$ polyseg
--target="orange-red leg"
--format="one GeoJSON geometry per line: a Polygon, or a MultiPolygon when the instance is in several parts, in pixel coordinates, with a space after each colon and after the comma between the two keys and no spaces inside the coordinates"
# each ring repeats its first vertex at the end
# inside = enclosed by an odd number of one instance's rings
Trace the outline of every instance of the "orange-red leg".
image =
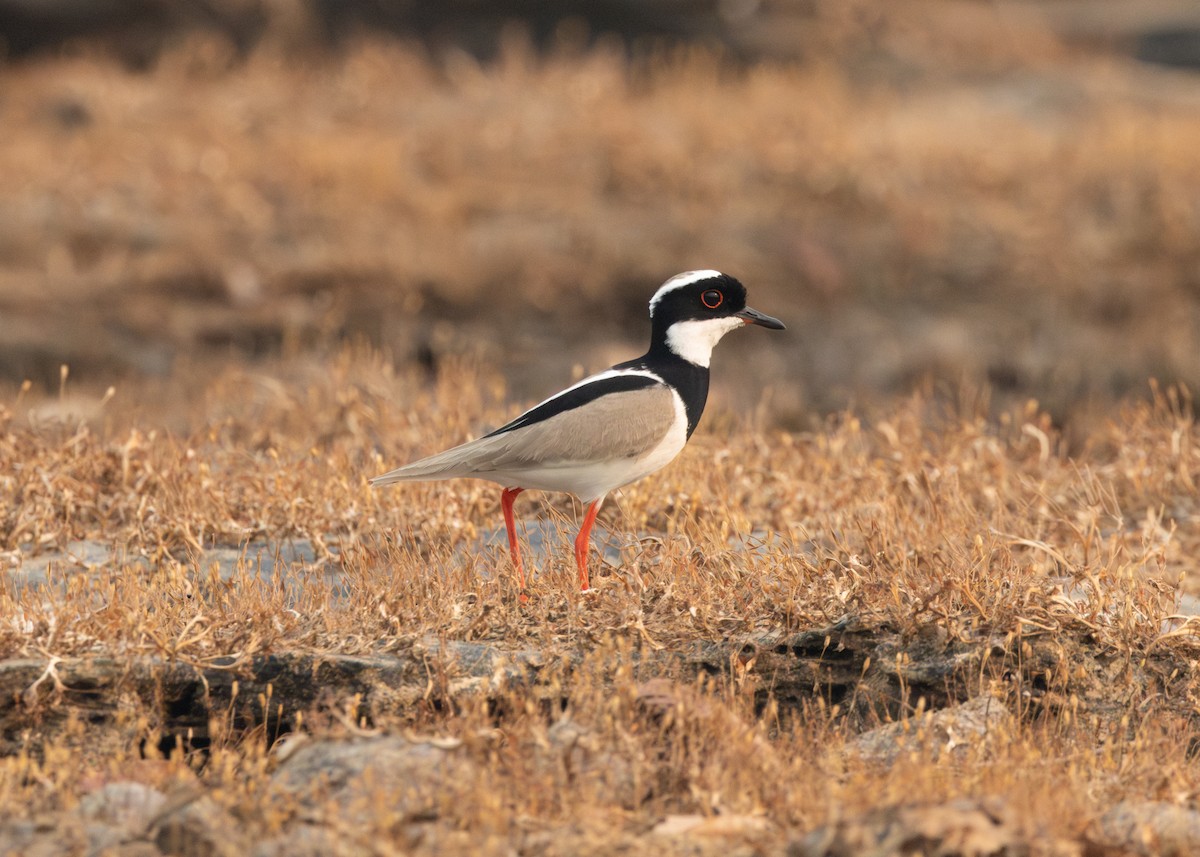
{"type": "Polygon", "coordinates": [[[526,582],[516,534],[513,510],[513,505],[518,495],[522,493],[524,489],[520,488],[507,488],[502,491],[501,504],[506,527],[511,556],[517,572],[522,600],[526,587],[526,582]]]}
{"type": "Polygon", "coordinates": [[[587,564],[591,532],[600,506],[604,498],[602,497],[590,503],[579,533],[575,541],[575,553],[580,583],[581,591],[587,591],[589,587],[589,578],[587,564]]]}

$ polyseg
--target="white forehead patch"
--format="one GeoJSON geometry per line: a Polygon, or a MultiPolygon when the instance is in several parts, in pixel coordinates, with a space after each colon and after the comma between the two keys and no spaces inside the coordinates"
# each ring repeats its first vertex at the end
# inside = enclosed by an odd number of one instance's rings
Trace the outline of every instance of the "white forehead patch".
{"type": "Polygon", "coordinates": [[[744,319],[734,316],[701,320],[691,320],[673,323],[666,331],[666,344],[670,351],[687,361],[701,367],[709,367],[712,350],[718,341],[727,333],[745,325],[744,319]]]}
{"type": "Polygon", "coordinates": [[[649,304],[651,317],[653,316],[656,306],[666,294],[677,289],[685,287],[706,279],[723,277],[722,273],[716,270],[706,269],[681,273],[667,280],[656,292],[651,299],[649,304]]]}

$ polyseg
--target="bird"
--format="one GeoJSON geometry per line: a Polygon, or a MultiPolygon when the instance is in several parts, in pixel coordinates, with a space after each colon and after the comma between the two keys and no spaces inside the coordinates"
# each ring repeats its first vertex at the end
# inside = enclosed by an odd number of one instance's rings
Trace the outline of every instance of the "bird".
{"type": "Polygon", "coordinates": [[[708,269],[681,273],[666,280],[649,301],[650,344],[646,354],[590,376],[548,398],[498,428],[478,438],[370,479],[371,486],[470,477],[498,482],[511,559],[518,577],[521,599],[526,600],[526,581],[515,528],[513,504],[525,489],[574,494],[587,507],[574,547],[580,589],[585,592],[591,587],[587,563],[592,528],[606,495],[663,468],[681,452],[698,425],[707,399],[711,353],[718,341],[732,330],[749,325],[785,330],[783,322],[746,306],[746,288],[733,276],[708,269]]]}

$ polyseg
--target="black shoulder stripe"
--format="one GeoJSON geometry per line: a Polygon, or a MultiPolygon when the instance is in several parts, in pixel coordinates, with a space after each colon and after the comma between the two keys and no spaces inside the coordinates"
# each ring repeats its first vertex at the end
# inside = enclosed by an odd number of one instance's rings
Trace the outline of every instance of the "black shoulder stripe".
{"type": "Polygon", "coordinates": [[[580,407],[606,395],[648,388],[661,384],[657,379],[639,374],[622,374],[597,379],[564,392],[527,411],[505,425],[484,436],[491,437],[543,421],[561,413],[580,407]]]}

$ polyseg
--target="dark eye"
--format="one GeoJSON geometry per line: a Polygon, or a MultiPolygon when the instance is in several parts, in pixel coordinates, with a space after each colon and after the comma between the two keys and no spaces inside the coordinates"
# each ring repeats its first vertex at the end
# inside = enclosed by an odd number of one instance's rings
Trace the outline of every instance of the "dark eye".
{"type": "Polygon", "coordinates": [[[708,309],[716,309],[723,303],[724,297],[722,292],[714,289],[704,291],[701,295],[702,302],[708,309]]]}

